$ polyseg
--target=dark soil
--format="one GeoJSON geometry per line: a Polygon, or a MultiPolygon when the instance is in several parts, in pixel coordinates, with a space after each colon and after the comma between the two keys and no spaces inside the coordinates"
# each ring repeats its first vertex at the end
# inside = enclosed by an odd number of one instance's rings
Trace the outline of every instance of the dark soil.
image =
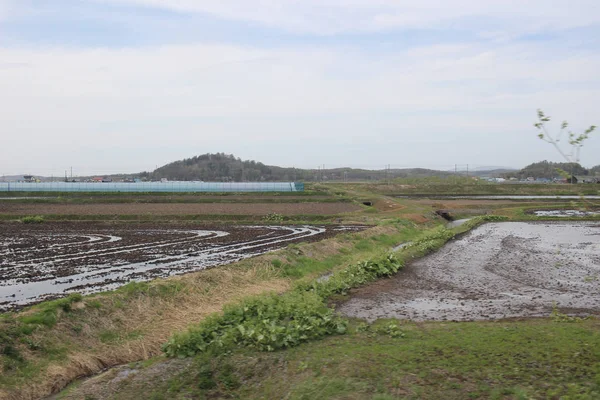
{"type": "Polygon", "coordinates": [[[348,230],[363,230],[363,226],[214,226],[190,224],[114,224],[81,222],[77,223],[56,223],[32,224],[4,223],[0,232],[0,309],[10,309],[75,292],[88,293],[113,289],[132,281],[142,281],[195,271],[236,261],[283,247],[291,243],[320,240],[348,230]]]}

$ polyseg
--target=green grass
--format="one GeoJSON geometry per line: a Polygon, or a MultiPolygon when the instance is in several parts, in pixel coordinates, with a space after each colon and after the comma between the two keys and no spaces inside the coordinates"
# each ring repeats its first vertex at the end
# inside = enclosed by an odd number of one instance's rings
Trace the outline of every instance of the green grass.
{"type": "Polygon", "coordinates": [[[454,177],[446,178],[424,178],[395,180],[389,185],[382,183],[344,184],[330,184],[331,190],[350,190],[383,194],[390,196],[404,196],[409,195],[413,196],[450,195],[582,195],[597,195],[600,190],[600,185],[586,184],[528,184],[524,183],[514,184],[499,184],[454,177]]]}
{"type": "MultiPolygon", "coordinates": [[[[385,327],[391,323],[383,320],[367,328],[359,321],[353,321],[347,334],[307,343],[285,351],[266,354],[247,350],[220,357],[199,356],[193,366],[163,385],[153,386],[147,391],[171,399],[185,398],[302,399],[571,399],[600,399],[600,324],[596,319],[575,324],[560,324],[546,318],[518,321],[443,323],[428,323],[392,322],[403,335],[389,335],[385,327]],[[239,386],[227,384],[231,381],[245,383],[239,386]],[[230,378],[222,379],[223,370],[230,378]]],[[[130,399],[128,391],[125,387],[116,398],[130,399]]]]}
{"type": "Polygon", "coordinates": [[[44,222],[45,220],[46,219],[42,216],[37,215],[35,216],[25,216],[19,219],[20,222],[27,224],[39,224],[44,222]]]}

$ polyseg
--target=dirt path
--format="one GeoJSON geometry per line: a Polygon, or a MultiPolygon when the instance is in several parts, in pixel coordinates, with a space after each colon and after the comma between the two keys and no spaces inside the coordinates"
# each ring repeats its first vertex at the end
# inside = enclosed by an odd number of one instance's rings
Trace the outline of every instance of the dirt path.
{"type": "Polygon", "coordinates": [[[559,222],[555,223],[526,223],[510,222],[484,225],[455,241],[448,244],[438,252],[413,263],[392,279],[382,280],[353,292],[350,300],[340,305],[337,309],[346,316],[362,318],[372,321],[379,318],[396,318],[418,320],[474,320],[532,316],[546,316],[551,314],[554,302],[563,311],[576,314],[600,314],[600,225],[596,223],[559,222]]]}
{"type": "Polygon", "coordinates": [[[274,213],[284,215],[330,215],[361,210],[359,206],[349,203],[310,203],[207,203],[201,204],[155,203],[133,204],[20,204],[0,203],[0,214],[19,215],[141,215],[147,214],[156,215],[265,215],[274,213]]]}

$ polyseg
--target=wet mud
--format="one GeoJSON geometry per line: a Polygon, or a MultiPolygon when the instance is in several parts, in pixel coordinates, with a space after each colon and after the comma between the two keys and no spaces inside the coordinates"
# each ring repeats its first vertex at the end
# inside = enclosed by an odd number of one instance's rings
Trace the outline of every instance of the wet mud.
{"type": "Polygon", "coordinates": [[[199,270],[229,263],[277,249],[296,242],[321,240],[341,232],[364,230],[365,226],[270,226],[118,225],[111,226],[98,223],[47,223],[39,225],[3,224],[0,233],[0,312],[77,292],[86,294],[114,289],[131,281],[145,281],[199,270]]]}
{"type": "Polygon", "coordinates": [[[555,304],[560,311],[573,315],[600,315],[600,224],[596,222],[549,222],[542,223],[505,222],[486,224],[451,242],[435,253],[412,263],[391,279],[382,280],[353,291],[349,300],[338,305],[338,311],[347,316],[361,318],[371,321],[381,318],[411,319],[416,321],[435,320],[459,321],[544,316],[550,315],[555,304]]]}

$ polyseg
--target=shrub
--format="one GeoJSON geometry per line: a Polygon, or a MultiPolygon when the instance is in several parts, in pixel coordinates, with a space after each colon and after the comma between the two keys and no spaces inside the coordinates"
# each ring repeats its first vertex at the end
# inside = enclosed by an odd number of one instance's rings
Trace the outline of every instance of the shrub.
{"type": "Polygon", "coordinates": [[[27,224],[36,224],[43,223],[45,220],[43,216],[42,216],[36,215],[38,216],[26,216],[20,219],[20,222],[27,224]]]}
{"type": "Polygon", "coordinates": [[[275,213],[272,213],[268,214],[263,217],[263,221],[273,223],[282,223],[284,219],[284,216],[280,214],[275,213]]]}
{"type": "Polygon", "coordinates": [[[236,346],[250,347],[265,351],[271,351],[295,346],[301,343],[328,335],[345,333],[347,323],[333,314],[333,310],[325,306],[321,298],[313,293],[293,291],[280,296],[272,294],[248,299],[240,304],[226,307],[223,314],[212,315],[195,327],[184,333],[175,335],[162,348],[168,356],[184,357],[206,352],[221,353],[229,350],[236,346]]]}

